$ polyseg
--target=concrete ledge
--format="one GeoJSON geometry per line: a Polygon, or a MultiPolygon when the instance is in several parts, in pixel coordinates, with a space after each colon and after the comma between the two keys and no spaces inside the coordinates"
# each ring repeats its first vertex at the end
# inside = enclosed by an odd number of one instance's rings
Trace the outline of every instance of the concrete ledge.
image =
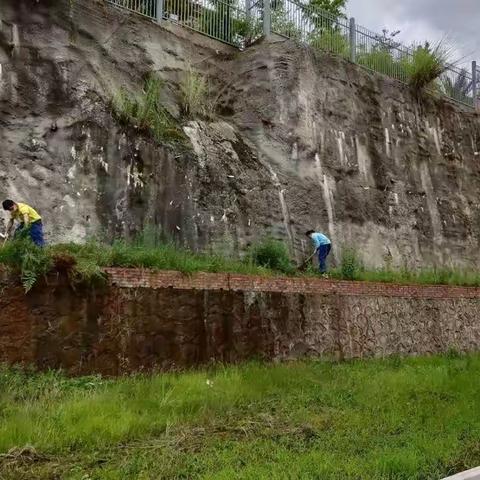
{"type": "Polygon", "coordinates": [[[480,467],[478,467],[467,471],[456,474],[456,475],[445,478],[442,480],[480,480],[480,467]]]}

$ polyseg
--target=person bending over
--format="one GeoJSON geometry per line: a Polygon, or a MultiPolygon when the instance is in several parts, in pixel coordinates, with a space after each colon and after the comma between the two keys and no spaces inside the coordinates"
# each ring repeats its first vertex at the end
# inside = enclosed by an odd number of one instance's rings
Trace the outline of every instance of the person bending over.
{"type": "Polygon", "coordinates": [[[34,244],[40,247],[44,247],[43,229],[42,220],[38,212],[28,205],[23,203],[17,203],[12,200],[8,199],[2,202],[3,209],[10,212],[11,216],[6,230],[4,243],[7,241],[16,222],[17,226],[15,230],[14,237],[20,237],[25,236],[30,238],[34,244]]]}
{"type": "Polygon", "coordinates": [[[326,261],[327,257],[331,250],[331,241],[327,236],[322,233],[310,230],[305,233],[311,240],[313,244],[315,249],[314,254],[318,254],[319,269],[322,274],[326,274],[327,270],[326,261]]]}

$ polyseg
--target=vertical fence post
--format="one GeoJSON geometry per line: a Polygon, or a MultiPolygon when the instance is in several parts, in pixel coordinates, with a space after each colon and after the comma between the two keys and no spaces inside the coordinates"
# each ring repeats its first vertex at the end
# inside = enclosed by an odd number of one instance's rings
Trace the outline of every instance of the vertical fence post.
{"type": "Polygon", "coordinates": [[[253,36],[252,27],[252,20],[251,13],[252,15],[251,8],[252,8],[251,4],[251,0],[245,0],[245,15],[246,27],[245,38],[243,39],[245,42],[245,46],[246,46],[251,42],[252,34],[253,36]]]}
{"type": "Polygon", "coordinates": [[[263,0],[263,34],[265,37],[270,36],[271,32],[271,11],[270,0],[263,0]]]}
{"type": "Polygon", "coordinates": [[[472,87],[473,105],[474,109],[478,110],[479,109],[478,96],[478,84],[477,86],[478,79],[477,62],[473,60],[472,65],[472,87]]]}
{"type": "Polygon", "coordinates": [[[156,0],[156,21],[160,24],[163,19],[164,9],[164,0],[156,0]]]}
{"type": "Polygon", "coordinates": [[[248,25],[250,24],[251,14],[251,0],[245,0],[246,19],[248,25]]]}
{"type": "Polygon", "coordinates": [[[350,51],[350,59],[354,64],[356,61],[356,27],[355,18],[351,16],[349,24],[349,29],[350,51]]]}

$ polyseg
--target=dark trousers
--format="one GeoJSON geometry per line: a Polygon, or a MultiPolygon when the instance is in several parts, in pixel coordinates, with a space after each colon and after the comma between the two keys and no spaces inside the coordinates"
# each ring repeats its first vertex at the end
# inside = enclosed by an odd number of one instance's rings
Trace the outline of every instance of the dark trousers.
{"type": "Polygon", "coordinates": [[[45,244],[43,236],[43,226],[40,220],[30,224],[26,229],[24,223],[21,223],[17,228],[15,232],[15,238],[30,238],[34,244],[42,248],[45,244]]]}
{"type": "Polygon", "coordinates": [[[330,252],[331,248],[331,244],[327,244],[325,245],[321,245],[317,250],[318,254],[319,268],[321,273],[326,273],[327,269],[326,265],[326,261],[327,257],[330,252]]]}

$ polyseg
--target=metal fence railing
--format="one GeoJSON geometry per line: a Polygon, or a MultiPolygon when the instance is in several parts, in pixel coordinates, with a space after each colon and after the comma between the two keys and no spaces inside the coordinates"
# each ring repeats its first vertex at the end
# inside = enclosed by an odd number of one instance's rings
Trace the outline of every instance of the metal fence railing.
{"type": "Polygon", "coordinates": [[[447,70],[442,74],[436,85],[440,92],[453,100],[469,106],[474,107],[474,96],[476,96],[474,85],[474,80],[472,72],[470,72],[465,68],[460,68],[453,65],[449,65],[447,70]]]}
{"type": "Polygon", "coordinates": [[[250,26],[247,20],[245,5],[240,6],[232,0],[107,0],[107,2],[132,11],[159,21],[166,20],[176,23],[218,40],[240,48],[245,46],[245,42],[249,35],[250,26]]]}
{"type": "Polygon", "coordinates": [[[474,104],[474,108],[478,111],[480,111],[480,66],[477,66],[477,62],[473,60],[472,65],[472,74],[473,76],[472,85],[474,104]]]}
{"type": "MultiPolygon", "coordinates": [[[[396,41],[394,37],[385,32],[378,34],[356,24],[354,19],[348,19],[342,16],[336,17],[311,5],[304,4],[299,0],[272,0],[271,5],[271,28],[273,32],[301,42],[314,48],[334,53],[350,60],[368,69],[396,79],[407,84],[411,78],[412,67],[424,48],[423,46],[415,48],[407,47],[396,41]]],[[[473,73],[464,68],[460,68],[453,64],[448,64],[445,70],[433,84],[430,89],[462,104],[474,107],[474,89],[475,83],[473,73]]]]}
{"type": "MultiPolygon", "coordinates": [[[[354,60],[360,65],[374,71],[396,79],[407,84],[411,78],[412,68],[417,57],[426,49],[423,45],[415,48],[407,47],[396,41],[393,36],[388,36],[385,32],[381,35],[370,31],[361,26],[355,25],[355,51],[354,60]]],[[[473,107],[474,103],[474,85],[473,74],[466,68],[462,68],[449,63],[437,80],[432,83],[430,90],[443,95],[457,102],[473,107]]]]}
{"type": "Polygon", "coordinates": [[[146,16],[153,19],[157,19],[157,0],[107,0],[107,2],[120,7],[125,8],[139,14],[146,16]]]}
{"type": "Polygon", "coordinates": [[[352,21],[352,25],[354,40],[354,56],[353,60],[360,65],[371,70],[391,77],[403,82],[408,82],[408,64],[413,55],[412,50],[395,41],[393,37],[389,36],[385,33],[381,35],[371,31],[361,26],[357,25],[352,21]]]}
{"type": "Polygon", "coordinates": [[[239,7],[229,0],[165,0],[164,9],[164,18],[180,24],[185,27],[198,31],[210,37],[235,46],[242,47],[246,33],[246,14],[244,9],[239,7]]]}
{"type": "MultiPolygon", "coordinates": [[[[159,21],[167,20],[239,48],[244,48],[263,35],[268,35],[273,32],[314,48],[339,55],[356,63],[363,67],[407,83],[411,80],[412,67],[423,47],[413,48],[405,46],[395,40],[395,35],[390,35],[384,31],[381,35],[356,24],[354,18],[348,19],[344,16],[335,16],[310,4],[307,0],[106,0],[107,2],[159,21]]],[[[447,65],[446,69],[432,84],[432,90],[464,105],[473,107],[478,104],[480,85],[480,68],[473,62],[472,69],[458,67],[455,63],[447,65]]]]}
{"type": "Polygon", "coordinates": [[[243,46],[247,46],[251,44],[256,40],[262,37],[264,30],[264,9],[263,0],[255,0],[252,4],[252,0],[245,0],[244,8],[246,13],[245,36],[243,46]]]}
{"type": "Polygon", "coordinates": [[[320,10],[311,5],[299,3],[291,0],[274,0],[271,6],[271,30],[275,33],[304,43],[314,48],[331,51],[349,59],[350,55],[349,24],[348,20],[342,17],[336,17],[320,10]]]}

